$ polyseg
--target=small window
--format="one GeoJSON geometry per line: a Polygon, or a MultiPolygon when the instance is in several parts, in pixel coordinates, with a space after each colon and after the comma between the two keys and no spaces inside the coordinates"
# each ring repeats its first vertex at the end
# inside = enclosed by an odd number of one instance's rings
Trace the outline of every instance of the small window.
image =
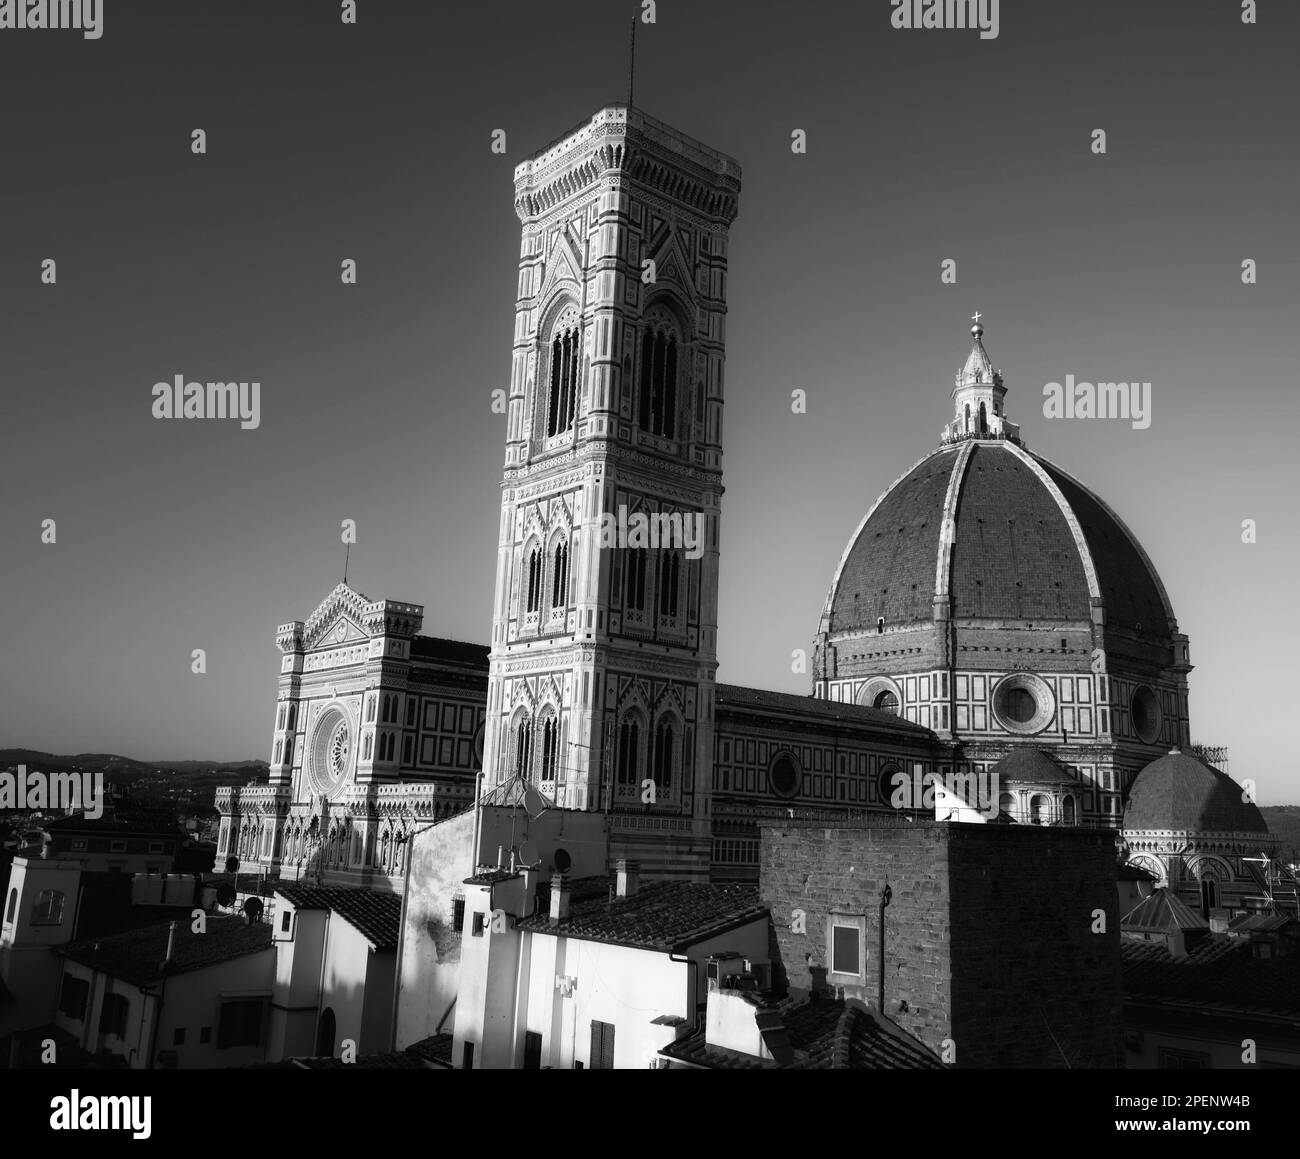
{"type": "Polygon", "coordinates": [[[528,1031],[525,1034],[523,1064],[525,1070],[541,1068],[542,1046],[542,1037],[540,1033],[528,1031]]]}
{"type": "Polygon", "coordinates": [[[286,910],[282,915],[280,929],[282,933],[288,933],[290,929],[292,917],[292,911],[286,910]]]}
{"type": "Polygon", "coordinates": [[[200,1028],[200,1036],[199,1040],[200,1044],[205,1045],[210,1044],[212,1035],[212,1026],[205,1026],[200,1028]]]}
{"type": "Polygon", "coordinates": [[[465,900],[463,897],[454,899],[453,906],[453,930],[458,933],[463,931],[465,910],[465,900]]]}
{"type": "Polygon", "coordinates": [[[862,974],[862,961],[861,930],[855,926],[845,926],[832,924],[832,953],[831,972],[835,974],[844,974],[858,976],[862,974]]]}
{"type": "Polygon", "coordinates": [[[44,890],[40,894],[33,908],[31,919],[33,924],[41,924],[58,925],[62,924],[65,896],[63,892],[58,890],[44,890]]]}
{"type": "Polygon", "coordinates": [[[264,1003],[260,1000],[225,1001],[221,1008],[217,1046],[221,1049],[242,1046],[259,1046],[261,1041],[263,1009],[264,1003]]]}
{"type": "Polygon", "coordinates": [[[148,850],[149,854],[159,854],[164,852],[164,843],[160,841],[158,842],[150,842],[148,850]]]}
{"type": "Polygon", "coordinates": [[[6,923],[12,922],[15,914],[18,897],[18,890],[14,887],[10,892],[4,919],[6,923]]]}
{"type": "Polygon", "coordinates": [[[110,852],[117,853],[126,851],[127,845],[126,840],[115,840],[110,842],[110,852]]]}
{"type": "Polygon", "coordinates": [[[590,1069],[614,1069],[614,1049],[615,1027],[611,1024],[593,1020],[591,1026],[590,1069]]]}
{"type": "Polygon", "coordinates": [[[474,1043],[469,1041],[463,1042],[462,1069],[470,1070],[474,1068],[474,1043]]]}
{"type": "Polygon", "coordinates": [[[472,923],[471,932],[473,937],[482,937],[485,929],[485,913],[481,911],[474,911],[472,918],[472,923]]]}
{"type": "Polygon", "coordinates": [[[59,1011],[70,1019],[79,1021],[84,1020],[89,992],[89,982],[66,972],[63,976],[59,1002],[59,1011]]]}
{"type": "Polygon", "coordinates": [[[184,1046],[186,1038],[186,1029],[183,1027],[176,1027],[173,1033],[173,1046],[184,1046]]]}

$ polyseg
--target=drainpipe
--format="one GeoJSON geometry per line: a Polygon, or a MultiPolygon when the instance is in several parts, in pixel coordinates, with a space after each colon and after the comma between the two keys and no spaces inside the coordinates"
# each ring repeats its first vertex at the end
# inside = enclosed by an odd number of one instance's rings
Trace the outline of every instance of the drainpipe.
{"type": "Polygon", "coordinates": [[[477,862],[479,853],[480,841],[482,784],[484,775],[482,769],[475,776],[475,813],[473,839],[472,843],[473,849],[470,870],[471,877],[477,872],[477,862]]]}
{"type": "Polygon", "coordinates": [[[151,1032],[151,1041],[149,1057],[147,1061],[147,1069],[154,1070],[156,1063],[157,1045],[163,1007],[167,977],[171,969],[177,925],[177,921],[172,921],[169,926],[168,942],[164,961],[162,965],[162,978],[154,1010],[154,1022],[151,1032]]]}
{"type": "Polygon", "coordinates": [[[411,875],[411,864],[414,850],[413,841],[415,831],[413,827],[410,832],[404,835],[401,843],[406,845],[404,871],[404,885],[400,907],[398,937],[391,1017],[391,1026],[389,1048],[390,1053],[396,1052],[399,1000],[402,975],[403,954],[411,875]]]}
{"type": "Polygon", "coordinates": [[[879,1013],[883,1016],[885,1012],[884,1000],[885,980],[885,910],[892,900],[892,890],[887,883],[879,895],[879,912],[878,919],[879,933],[878,956],[878,983],[877,992],[879,1013]]]}

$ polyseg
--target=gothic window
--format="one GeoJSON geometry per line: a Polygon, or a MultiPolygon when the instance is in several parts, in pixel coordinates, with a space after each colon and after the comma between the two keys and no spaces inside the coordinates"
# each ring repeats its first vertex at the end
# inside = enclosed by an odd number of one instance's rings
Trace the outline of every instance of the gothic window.
{"type": "Polygon", "coordinates": [[[575,318],[557,331],[551,343],[550,381],[549,400],[547,415],[547,436],[551,437],[569,430],[574,422],[580,358],[579,343],[580,334],[575,318]]]}
{"type": "Polygon", "coordinates": [[[971,412],[969,403],[966,403],[964,411],[964,428],[965,432],[969,433],[971,428],[971,412]]]}
{"type": "Polygon", "coordinates": [[[413,737],[407,735],[404,740],[403,749],[403,764],[409,766],[412,762],[413,737]]]}
{"type": "Polygon", "coordinates": [[[293,730],[295,726],[296,716],[296,704],[290,704],[288,709],[287,720],[287,727],[289,730],[293,730]]]}
{"type": "Polygon", "coordinates": [[[528,571],[525,610],[530,613],[539,611],[540,606],[542,579],[542,556],[540,550],[534,546],[528,553],[528,571]]]}
{"type": "Polygon", "coordinates": [[[283,744],[282,740],[277,740],[275,744],[273,763],[278,764],[281,762],[282,745],[283,744]]]}
{"type": "Polygon", "coordinates": [[[653,776],[657,793],[663,795],[669,795],[673,790],[673,765],[675,754],[675,734],[671,720],[661,720],[656,729],[653,765],[653,776]]]}
{"type": "Polygon", "coordinates": [[[624,605],[628,611],[645,611],[646,566],[647,554],[645,549],[625,549],[625,582],[624,605]]]}
{"type": "Polygon", "coordinates": [[[415,697],[410,697],[407,702],[406,721],[406,727],[413,727],[415,723],[416,710],[417,702],[415,697]]]}
{"type": "Polygon", "coordinates": [[[563,608],[567,605],[569,549],[567,542],[561,542],[556,546],[553,558],[553,588],[551,602],[552,608],[563,608]]]}
{"type": "Polygon", "coordinates": [[[638,719],[633,715],[628,715],[624,720],[620,729],[618,749],[618,783],[620,787],[634,788],[640,781],[639,769],[640,749],[640,729],[638,719]]]}
{"type": "Polygon", "coordinates": [[[285,718],[285,706],[281,705],[278,711],[276,728],[279,730],[284,728],[285,718]]]}
{"type": "Polygon", "coordinates": [[[985,403],[981,402],[979,408],[979,434],[984,435],[988,433],[987,416],[985,403]]]}
{"type": "Polygon", "coordinates": [[[375,718],[375,697],[373,696],[367,698],[366,722],[369,723],[373,722],[375,718]]]}
{"type": "Polygon", "coordinates": [[[667,438],[674,438],[677,403],[678,351],[677,337],[667,323],[660,321],[649,324],[643,332],[641,353],[639,423],[642,430],[667,438]]]}
{"type": "Polygon", "coordinates": [[[516,728],[515,759],[515,774],[527,778],[531,766],[532,750],[532,721],[526,712],[520,715],[516,728]]]}
{"type": "Polygon", "coordinates": [[[541,780],[545,782],[555,782],[558,763],[558,719],[552,714],[545,720],[542,731],[543,746],[541,780]]]}
{"type": "Polygon", "coordinates": [[[664,551],[661,556],[658,588],[659,606],[659,614],[663,616],[674,617],[678,614],[679,603],[680,555],[674,551],[664,551]]]}
{"type": "Polygon", "coordinates": [[[372,738],[371,734],[367,734],[365,738],[364,745],[363,760],[370,760],[372,749],[372,738]]]}

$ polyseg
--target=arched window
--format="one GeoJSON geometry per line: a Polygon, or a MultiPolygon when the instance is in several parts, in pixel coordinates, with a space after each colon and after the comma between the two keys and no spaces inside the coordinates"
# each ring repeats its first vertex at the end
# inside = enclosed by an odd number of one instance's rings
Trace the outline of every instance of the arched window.
{"type": "Polygon", "coordinates": [[[642,335],[639,420],[642,430],[667,438],[674,438],[677,401],[678,349],[676,337],[666,323],[658,322],[647,326],[642,335]]]}
{"type": "Polygon", "coordinates": [[[873,707],[881,711],[897,715],[899,710],[899,701],[897,696],[892,690],[886,689],[877,695],[873,703],[873,707]]]}
{"type": "Polygon", "coordinates": [[[557,332],[551,343],[550,387],[547,428],[547,437],[552,437],[570,429],[574,421],[580,356],[579,347],[579,331],[575,320],[557,332]]]}
{"type": "Polygon", "coordinates": [[[964,410],[964,428],[965,432],[969,433],[971,428],[971,412],[969,403],[966,403],[964,410]]]}
{"type": "Polygon", "coordinates": [[[618,785],[626,787],[636,787],[640,781],[639,758],[640,732],[638,719],[630,714],[624,720],[620,729],[618,753],[618,785]]]}
{"type": "Polygon", "coordinates": [[[370,696],[367,701],[366,718],[366,723],[372,723],[375,718],[375,708],[376,696],[370,696]]]}
{"type": "Polygon", "coordinates": [[[1047,823],[1048,802],[1044,796],[1036,794],[1031,798],[1030,807],[1030,823],[1040,825],[1047,823]]]}
{"type": "Polygon", "coordinates": [[[547,717],[543,725],[543,749],[541,778],[542,782],[555,782],[558,764],[558,719],[553,715],[547,717]]]}
{"type": "Polygon", "coordinates": [[[33,923],[46,924],[62,924],[65,895],[61,890],[44,890],[40,894],[33,908],[31,919],[33,923]]]}
{"type": "Polygon", "coordinates": [[[988,433],[987,416],[985,403],[981,402],[979,408],[979,433],[983,435],[988,433]]]}
{"type": "Polygon", "coordinates": [[[518,719],[516,726],[515,757],[515,774],[527,779],[531,767],[532,749],[532,722],[527,713],[522,713],[518,719]]]}
{"type": "Polygon", "coordinates": [[[562,608],[567,605],[569,549],[567,542],[561,542],[556,547],[553,558],[553,588],[551,602],[552,608],[562,608]]]}
{"type": "Polygon", "coordinates": [[[542,559],[541,552],[536,546],[530,550],[528,557],[528,566],[526,611],[531,613],[539,610],[540,606],[542,579],[542,559]]]}
{"type": "Polygon", "coordinates": [[[661,555],[658,591],[660,615],[674,617],[678,614],[678,606],[680,567],[680,557],[676,551],[666,551],[661,555]]]}
{"type": "Polygon", "coordinates": [[[1068,795],[1063,799],[1062,808],[1062,819],[1064,824],[1073,826],[1076,822],[1076,805],[1073,797],[1068,795]]]}
{"type": "Polygon", "coordinates": [[[653,776],[657,793],[667,795],[673,791],[673,765],[675,757],[675,736],[671,721],[662,719],[656,728],[653,764],[653,776]]]}
{"type": "Polygon", "coordinates": [[[632,611],[645,611],[646,563],[647,551],[640,548],[625,549],[625,593],[624,604],[626,609],[632,611]]]}
{"type": "Polygon", "coordinates": [[[1015,797],[1010,793],[1003,792],[999,798],[999,811],[1006,814],[1013,819],[1015,818],[1015,797]]]}

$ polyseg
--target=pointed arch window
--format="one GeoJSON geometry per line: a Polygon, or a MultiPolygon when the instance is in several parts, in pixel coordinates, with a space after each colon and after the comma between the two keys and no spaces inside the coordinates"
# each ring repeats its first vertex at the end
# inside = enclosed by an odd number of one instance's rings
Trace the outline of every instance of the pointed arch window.
{"type": "Polygon", "coordinates": [[[568,543],[562,541],[556,545],[553,557],[552,575],[553,579],[552,589],[551,606],[556,609],[564,608],[568,601],[568,583],[569,549],[568,543]]]}
{"type": "Polygon", "coordinates": [[[630,548],[625,550],[625,580],[624,605],[626,610],[644,612],[646,605],[646,584],[647,550],[642,548],[630,548]]]}
{"type": "Polygon", "coordinates": [[[533,547],[528,554],[528,567],[526,597],[526,611],[530,613],[539,611],[540,606],[542,583],[542,566],[543,562],[541,552],[537,547],[533,547]]]}
{"type": "Polygon", "coordinates": [[[629,715],[624,719],[619,732],[617,773],[619,789],[633,790],[640,783],[640,725],[635,715],[629,715]]]}
{"type": "Polygon", "coordinates": [[[986,405],[982,401],[979,406],[979,433],[985,436],[988,432],[986,405]]]}
{"type": "Polygon", "coordinates": [[[658,589],[659,615],[669,617],[677,617],[679,608],[680,556],[678,552],[670,550],[662,553],[660,563],[658,589]]]}
{"type": "Polygon", "coordinates": [[[579,332],[576,319],[558,329],[551,343],[550,383],[547,428],[547,437],[553,437],[569,430],[574,422],[580,357],[579,332]]]}
{"type": "Polygon", "coordinates": [[[671,720],[665,719],[660,721],[656,729],[653,764],[653,775],[657,793],[665,797],[674,791],[674,771],[676,734],[671,720]]]}
{"type": "Polygon", "coordinates": [[[671,327],[664,321],[655,321],[643,330],[641,342],[639,420],[641,429],[655,435],[670,439],[676,436],[677,386],[679,352],[677,338],[671,327]]]}
{"type": "Polygon", "coordinates": [[[520,715],[516,726],[515,749],[515,774],[527,779],[531,767],[533,734],[531,717],[525,712],[520,715]]]}
{"type": "Polygon", "coordinates": [[[542,746],[543,744],[541,778],[542,782],[555,782],[558,766],[558,720],[554,715],[550,715],[544,722],[542,732],[542,746]]]}

